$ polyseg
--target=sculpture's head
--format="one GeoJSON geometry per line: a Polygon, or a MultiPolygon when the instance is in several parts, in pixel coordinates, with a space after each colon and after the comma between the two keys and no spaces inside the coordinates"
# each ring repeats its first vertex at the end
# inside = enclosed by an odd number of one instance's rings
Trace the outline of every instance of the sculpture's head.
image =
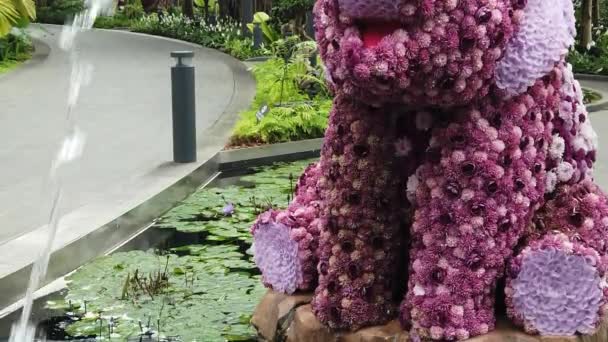
{"type": "Polygon", "coordinates": [[[444,107],[465,104],[487,94],[493,85],[504,90],[506,94],[521,93],[538,78],[549,72],[554,64],[561,59],[574,40],[574,14],[571,0],[318,0],[315,6],[316,37],[331,82],[337,91],[352,95],[371,103],[399,102],[424,106],[432,105],[444,107]]]}

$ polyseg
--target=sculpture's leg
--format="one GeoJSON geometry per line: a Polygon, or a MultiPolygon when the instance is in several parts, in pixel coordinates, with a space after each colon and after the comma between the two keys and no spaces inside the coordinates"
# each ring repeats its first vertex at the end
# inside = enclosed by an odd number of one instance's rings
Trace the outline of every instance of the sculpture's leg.
{"type": "Polygon", "coordinates": [[[398,254],[404,247],[404,236],[407,230],[406,213],[409,206],[401,189],[405,187],[404,178],[399,175],[415,170],[416,147],[418,138],[400,137],[405,130],[415,129],[414,116],[405,114],[399,116],[388,109],[375,109],[338,95],[335,99],[322,153],[321,161],[324,204],[320,244],[319,283],[312,302],[314,312],[320,321],[333,328],[355,329],[362,326],[383,323],[395,315],[394,292],[401,284],[396,281],[398,254]]]}
{"type": "Polygon", "coordinates": [[[320,176],[320,165],[316,163],[308,166],[297,182],[295,197],[286,210],[279,211],[271,210],[260,215],[251,229],[254,241],[254,260],[261,271],[265,285],[279,292],[291,293],[297,290],[313,290],[317,282],[317,272],[316,268],[318,260],[317,253],[319,234],[319,218],[321,207],[320,189],[318,183],[320,176]]]}
{"type": "Polygon", "coordinates": [[[539,81],[525,93],[509,100],[497,101],[498,94],[491,94],[478,107],[454,111],[448,127],[434,129],[431,140],[430,157],[417,173],[419,185],[416,192],[416,210],[411,231],[410,270],[407,295],[401,308],[401,318],[404,325],[411,325],[413,332],[424,338],[441,339],[464,339],[486,333],[494,328],[494,293],[497,279],[503,273],[505,260],[511,256],[514,248],[543,198],[545,178],[544,164],[551,130],[551,112],[557,108],[558,94],[550,89],[561,86],[555,71],[551,76],[539,81]]]}
{"type": "Polygon", "coordinates": [[[548,335],[572,335],[578,332],[585,334],[591,333],[600,323],[607,308],[606,299],[608,291],[605,275],[608,265],[606,237],[608,236],[608,200],[602,191],[589,180],[577,184],[560,186],[534,219],[536,230],[529,238],[524,249],[511,261],[507,271],[507,286],[505,290],[508,315],[515,323],[524,327],[527,332],[548,335]],[[559,234],[551,233],[559,230],[559,234]]]}

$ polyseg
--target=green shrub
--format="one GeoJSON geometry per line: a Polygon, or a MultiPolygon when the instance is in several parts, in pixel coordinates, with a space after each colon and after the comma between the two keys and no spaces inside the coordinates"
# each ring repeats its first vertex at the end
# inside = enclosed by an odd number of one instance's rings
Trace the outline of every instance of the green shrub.
{"type": "Polygon", "coordinates": [[[144,11],[141,0],[126,0],[126,2],[123,9],[122,10],[122,14],[128,19],[139,19],[145,14],[144,11]]]}
{"type": "Polygon", "coordinates": [[[101,16],[97,18],[94,24],[95,29],[96,28],[110,29],[115,28],[128,28],[132,25],[132,20],[120,14],[117,14],[113,16],[101,16]]]}
{"type": "Polygon", "coordinates": [[[305,17],[305,13],[310,10],[311,10],[314,4],[314,0],[274,0],[272,4],[272,8],[271,13],[272,17],[277,18],[278,22],[284,24],[290,22],[292,20],[301,25],[305,17]]]}
{"type": "Polygon", "coordinates": [[[234,146],[250,145],[290,141],[322,137],[326,127],[331,104],[330,94],[325,84],[321,67],[312,68],[307,60],[308,55],[303,42],[294,49],[293,55],[288,60],[281,58],[273,58],[253,68],[253,72],[257,82],[256,96],[250,109],[241,113],[241,117],[234,130],[229,145],[234,146]],[[262,118],[256,115],[264,107],[268,108],[262,118]]]}
{"type": "Polygon", "coordinates": [[[30,58],[33,48],[31,41],[24,31],[20,30],[14,30],[13,33],[0,37],[0,74],[12,68],[22,62],[30,58]]]}
{"type": "Polygon", "coordinates": [[[240,24],[232,19],[218,19],[215,24],[209,23],[202,19],[192,20],[180,14],[165,14],[159,17],[157,14],[150,14],[139,19],[131,25],[131,30],[139,32],[170,37],[199,44],[206,47],[218,49],[240,59],[245,59],[256,56],[263,55],[267,55],[270,53],[267,49],[254,50],[252,40],[248,38],[243,38],[240,33],[240,24]]]}
{"type": "Polygon", "coordinates": [[[72,17],[77,13],[83,10],[84,6],[84,2],[81,0],[50,0],[47,6],[39,7],[37,13],[37,22],[44,23],[57,24],[61,24],[65,23],[66,19],[72,17]]]}
{"type": "Polygon", "coordinates": [[[230,143],[232,146],[251,145],[283,142],[322,137],[327,126],[328,114],[331,107],[331,100],[316,101],[300,103],[291,103],[269,108],[269,111],[263,119],[259,121],[256,116],[257,110],[249,110],[241,114],[241,118],[234,130],[230,143]]]}
{"type": "Polygon", "coordinates": [[[572,48],[567,57],[567,61],[573,65],[573,70],[578,73],[599,74],[608,75],[608,31],[601,29],[597,29],[594,33],[594,44],[590,49],[578,48],[572,48]]]}

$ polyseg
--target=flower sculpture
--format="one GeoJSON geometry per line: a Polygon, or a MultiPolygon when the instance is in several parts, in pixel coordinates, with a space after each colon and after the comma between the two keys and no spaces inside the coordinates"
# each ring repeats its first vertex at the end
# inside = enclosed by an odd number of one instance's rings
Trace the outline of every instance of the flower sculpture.
{"type": "MultiPolygon", "coordinates": [[[[316,36],[335,98],[313,187],[315,196],[302,201],[298,193],[292,207],[273,218],[298,246],[298,258],[259,262],[265,280],[287,261],[302,274],[288,289],[316,290],[311,304],[318,319],[333,329],[351,329],[383,323],[398,316],[403,326],[420,339],[459,340],[489,332],[495,325],[495,296],[497,280],[506,275],[508,315],[532,334],[590,333],[600,324],[607,310],[606,267],[608,248],[608,200],[591,181],[597,140],[582,102],[582,90],[563,58],[574,38],[574,14],[570,0],[317,0],[314,8],[316,36]],[[308,214],[300,222],[285,219],[297,211],[296,206],[308,214]],[[554,285],[552,291],[538,281],[554,285]]],[[[255,244],[266,238],[256,236],[260,220],[253,229],[255,244]]]]}

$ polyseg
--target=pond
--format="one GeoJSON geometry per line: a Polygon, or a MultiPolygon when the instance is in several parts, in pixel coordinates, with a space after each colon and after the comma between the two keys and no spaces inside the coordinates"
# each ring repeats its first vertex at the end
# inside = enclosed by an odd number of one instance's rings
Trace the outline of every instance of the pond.
{"type": "Polygon", "coordinates": [[[67,277],[68,285],[59,298],[47,301],[45,310],[54,315],[40,324],[48,339],[57,340],[86,339],[90,340],[141,341],[256,341],[256,333],[249,322],[254,309],[265,290],[261,283],[259,272],[252,261],[250,227],[257,215],[271,207],[284,209],[290,200],[298,177],[305,167],[315,160],[306,160],[290,163],[281,163],[248,171],[249,174],[227,175],[216,180],[209,186],[199,190],[163,216],[150,228],[128,245],[146,249],[123,250],[98,258],[67,277]]]}

